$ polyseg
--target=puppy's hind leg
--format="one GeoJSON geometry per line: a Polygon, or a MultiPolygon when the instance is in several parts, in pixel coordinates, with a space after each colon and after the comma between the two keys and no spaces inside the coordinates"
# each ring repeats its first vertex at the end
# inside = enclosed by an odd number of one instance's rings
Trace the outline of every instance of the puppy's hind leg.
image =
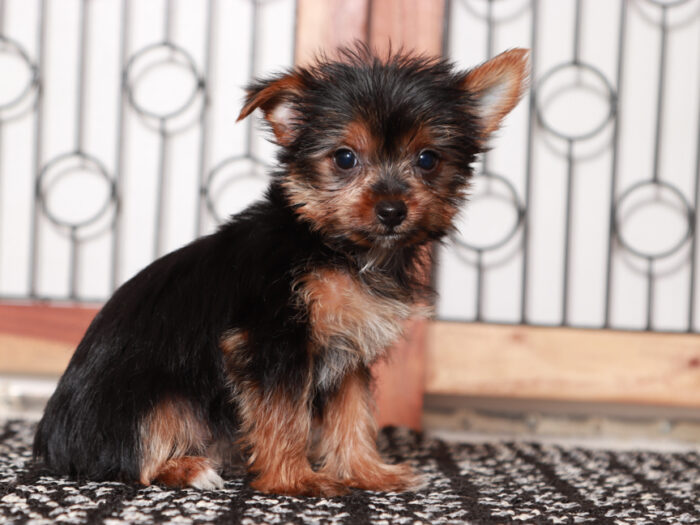
{"type": "Polygon", "coordinates": [[[216,461],[203,455],[210,440],[210,434],[205,424],[197,418],[189,404],[183,400],[168,399],[161,402],[145,417],[140,426],[141,449],[142,457],[141,461],[140,482],[145,485],[155,482],[174,487],[184,487],[189,486],[201,489],[216,489],[223,488],[223,481],[216,471],[217,467],[216,461]]]}

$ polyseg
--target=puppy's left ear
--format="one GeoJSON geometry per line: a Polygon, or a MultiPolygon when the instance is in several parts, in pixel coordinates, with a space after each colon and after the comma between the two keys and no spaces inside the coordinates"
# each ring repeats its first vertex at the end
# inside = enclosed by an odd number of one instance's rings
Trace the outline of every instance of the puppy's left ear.
{"type": "Polygon", "coordinates": [[[463,86],[472,96],[476,104],[475,111],[481,130],[481,139],[485,142],[488,138],[500,125],[502,120],[515,106],[528,87],[530,70],[529,63],[530,50],[522,49],[512,49],[501,54],[467,72],[463,86]]]}
{"type": "Polygon", "coordinates": [[[271,127],[278,144],[285,146],[290,145],[294,139],[295,128],[294,124],[297,114],[294,108],[294,100],[298,98],[302,90],[302,82],[300,76],[293,72],[272,79],[256,82],[248,87],[245,104],[236,120],[239,121],[251,114],[255,109],[260,108],[271,127]]]}

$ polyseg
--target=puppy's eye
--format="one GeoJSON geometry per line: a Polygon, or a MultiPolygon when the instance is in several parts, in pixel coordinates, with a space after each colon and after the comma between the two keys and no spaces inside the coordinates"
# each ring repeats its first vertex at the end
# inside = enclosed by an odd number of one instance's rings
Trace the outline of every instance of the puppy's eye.
{"type": "Polygon", "coordinates": [[[346,148],[341,148],[334,153],[334,160],[337,166],[343,170],[347,170],[355,167],[357,163],[357,159],[354,153],[350,150],[346,148]]]}
{"type": "Polygon", "coordinates": [[[430,171],[435,168],[438,162],[438,158],[437,154],[433,151],[429,150],[423,150],[419,155],[417,161],[417,166],[421,169],[425,171],[430,171]]]}

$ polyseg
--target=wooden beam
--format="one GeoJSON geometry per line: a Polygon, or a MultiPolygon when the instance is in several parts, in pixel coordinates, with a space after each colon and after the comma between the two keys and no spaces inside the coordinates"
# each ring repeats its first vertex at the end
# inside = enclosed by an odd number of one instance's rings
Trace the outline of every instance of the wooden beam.
{"type": "Polygon", "coordinates": [[[295,63],[302,65],[308,64],[320,53],[330,53],[338,47],[349,45],[356,41],[366,41],[368,29],[369,0],[298,0],[297,19],[297,34],[295,63]]]}
{"type": "Polygon", "coordinates": [[[425,377],[425,347],[427,322],[423,320],[413,320],[406,325],[405,340],[394,346],[390,351],[388,357],[375,365],[373,369],[376,384],[375,395],[378,422],[383,426],[388,425],[407,426],[417,430],[421,428],[425,377]]]}
{"type": "Polygon", "coordinates": [[[443,25],[445,4],[444,0],[376,0],[371,3],[370,25],[369,32],[370,43],[381,52],[386,52],[390,47],[393,51],[402,48],[408,51],[413,51],[439,57],[442,53],[443,25]]]}
{"type": "Polygon", "coordinates": [[[368,43],[379,51],[385,52],[390,48],[394,50],[400,49],[438,56],[442,54],[442,46],[445,0],[299,0],[297,15],[297,37],[295,63],[300,64],[308,64],[321,52],[331,55],[336,48],[352,44],[357,41],[368,43]]]}
{"type": "Polygon", "coordinates": [[[94,305],[87,307],[61,306],[44,303],[28,303],[26,304],[0,304],[0,373],[58,376],[63,373],[74,350],[98,310],[94,305]]]}
{"type": "Polygon", "coordinates": [[[45,339],[53,341],[75,344],[81,339],[87,327],[96,314],[99,308],[95,305],[77,306],[58,305],[46,303],[8,304],[2,303],[0,307],[0,334],[10,334],[18,336],[25,336],[36,339],[45,339]]]}
{"type": "Polygon", "coordinates": [[[57,377],[63,373],[75,349],[75,344],[48,339],[26,336],[22,336],[4,333],[0,333],[0,373],[7,374],[30,375],[37,375],[57,377]]]}
{"type": "Polygon", "coordinates": [[[511,398],[630,403],[692,407],[700,408],[700,335],[629,332],[434,322],[428,329],[426,393],[511,398]]]}

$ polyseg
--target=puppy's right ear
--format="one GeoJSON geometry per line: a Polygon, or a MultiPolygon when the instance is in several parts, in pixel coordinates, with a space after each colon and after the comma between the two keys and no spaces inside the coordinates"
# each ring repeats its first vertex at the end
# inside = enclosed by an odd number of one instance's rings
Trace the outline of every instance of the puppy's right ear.
{"type": "Polygon", "coordinates": [[[299,75],[293,72],[285,75],[266,80],[255,82],[247,88],[246,102],[237,119],[238,122],[251,114],[256,108],[260,108],[264,113],[264,117],[269,123],[278,143],[283,146],[289,146],[294,139],[295,127],[295,121],[298,116],[297,112],[294,108],[294,102],[300,95],[302,91],[302,81],[299,75]]]}

